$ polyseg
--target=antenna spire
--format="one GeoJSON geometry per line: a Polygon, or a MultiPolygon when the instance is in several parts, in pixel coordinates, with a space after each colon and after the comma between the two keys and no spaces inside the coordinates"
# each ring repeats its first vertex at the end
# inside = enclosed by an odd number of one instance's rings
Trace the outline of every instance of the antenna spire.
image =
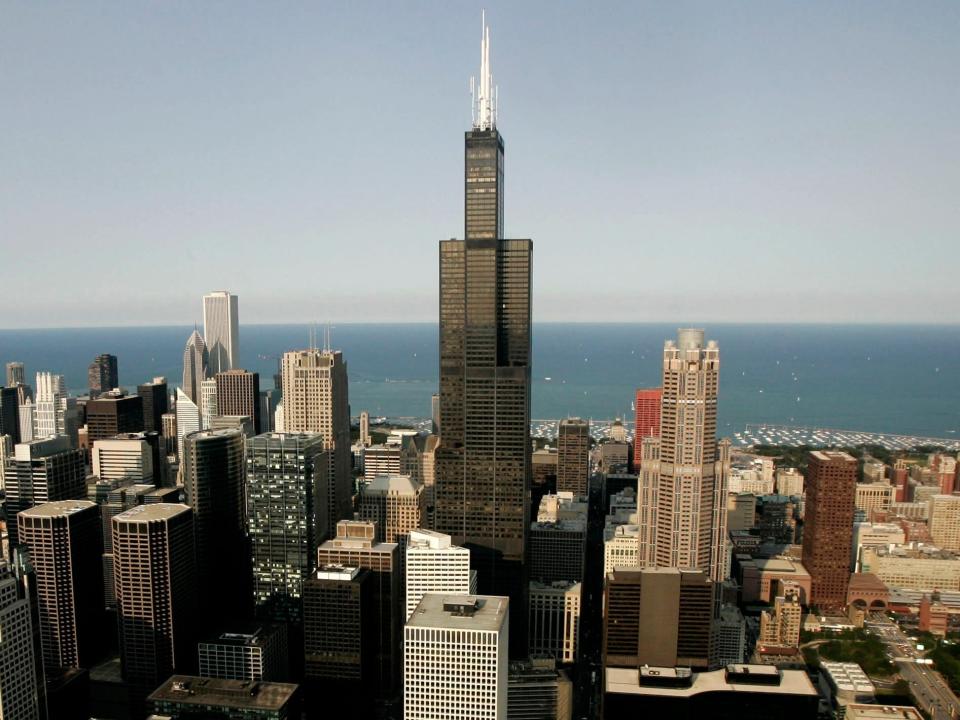
{"type": "Polygon", "coordinates": [[[491,130],[496,128],[497,110],[497,89],[493,84],[490,62],[490,30],[485,21],[485,11],[482,11],[481,44],[481,62],[479,78],[471,78],[471,92],[473,99],[473,123],[474,129],[483,130],[491,130]]]}

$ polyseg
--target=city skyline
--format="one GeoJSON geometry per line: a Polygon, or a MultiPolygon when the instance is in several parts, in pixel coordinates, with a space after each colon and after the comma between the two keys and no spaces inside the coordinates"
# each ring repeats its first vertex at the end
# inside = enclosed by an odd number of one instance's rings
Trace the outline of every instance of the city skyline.
{"type": "MultiPolygon", "coordinates": [[[[534,3],[520,7],[491,3],[493,71],[500,84],[500,121],[514,142],[506,235],[522,231],[550,244],[535,268],[534,306],[541,320],[668,320],[678,324],[726,321],[952,321],[953,287],[924,282],[929,256],[949,266],[960,252],[949,239],[958,222],[949,191],[957,182],[956,146],[950,135],[958,107],[948,68],[958,65],[950,28],[960,25],[956,5],[926,5],[924,15],[882,3],[869,14],[823,4],[736,9],[609,6],[598,12],[576,7],[545,13],[534,3]],[[643,287],[609,281],[610,261],[664,269],[682,261],[697,291],[679,293],[666,273],[651,273],[643,287]],[[578,256],[576,238],[600,233],[608,252],[578,256]],[[552,149],[572,135],[583,140],[561,155],[552,149]],[[555,207],[553,188],[567,188],[564,208],[555,207]],[[723,280],[727,272],[746,281],[741,288],[723,280]],[[808,280],[783,285],[783,272],[808,280]],[[904,250],[920,243],[925,254],[904,250]]],[[[81,11],[25,6],[11,10],[9,47],[25,61],[0,80],[8,95],[23,98],[9,118],[11,151],[0,180],[11,187],[0,202],[14,244],[56,249],[62,268],[50,268],[52,289],[27,304],[29,275],[5,265],[0,275],[14,302],[5,324],[26,327],[80,326],[94,316],[115,319],[115,291],[125,295],[123,324],[152,325],[200,320],[189,299],[220,285],[243,297],[249,322],[435,320],[436,276],[424,261],[436,240],[457,234],[460,203],[451,189],[458,159],[443,150],[448,131],[469,119],[469,78],[480,8],[426,3],[412,8],[295,8],[282,17],[247,7],[231,13],[138,7],[103,13],[103,24],[81,11]],[[103,253],[85,253],[89,245],[110,247],[115,263],[141,263],[145,247],[160,243],[181,260],[171,284],[113,275],[110,286],[91,286],[82,306],[64,302],[69,278],[103,253]],[[377,298],[355,297],[349,273],[329,278],[321,292],[288,283],[279,297],[260,278],[287,276],[262,250],[276,241],[287,243],[308,261],[322,257],[351,266],[372,255],[384,262],[362,264],[365,277],[379,286],[377,298]],[[398,148],[373,141],[399,124],[417,128],[398,148]],[[39,33],[59,38],[58,50],[37,54],[39,33]],[[412,174],[409,163],[424,155],[435,159],[412,174]]]]}

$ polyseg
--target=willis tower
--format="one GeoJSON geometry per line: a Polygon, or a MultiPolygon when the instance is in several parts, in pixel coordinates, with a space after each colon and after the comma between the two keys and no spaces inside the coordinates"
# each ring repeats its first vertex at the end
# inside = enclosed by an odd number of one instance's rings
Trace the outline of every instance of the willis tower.
{"type": "Polygon", "coordinates": [[[531,239],[503,239],[504,142],[496,126],[496,93],[491,80],[489,53],[489,30],[484,24],[481,42],[481,70],[478,82],[473,83],[474,103],[473,129],[465,133],[465,239],[440,241],[440,443],[436,452],[435,527],[471,550],[471,563],[478,572],[479,592],[511,597],[511,646],[520,653],[525,643],[526,588],[525,557],[529,517],[530,463],[531,239]]]}

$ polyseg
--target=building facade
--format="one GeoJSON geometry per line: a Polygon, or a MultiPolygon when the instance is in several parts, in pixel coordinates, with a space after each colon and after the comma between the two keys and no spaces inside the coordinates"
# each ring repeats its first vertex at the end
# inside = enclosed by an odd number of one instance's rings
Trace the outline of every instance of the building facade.
{"type": "Polygon", "coordinates": [[[571,492],[578,496],[586,496],[590,472],[589,462],[590,444],[589,422],[576,418],[568,418],[560,421],[558,429],[557,448],[557,492],[571,492]]]}
{"type": "Polygon", "coordinates": [[[203,296],[203,309],[204,339],[209,355],[210,376],[239,367],[239,340],[238,297],[226,291],[216,291],[203,296]]]}
{"type": "MultiPolygon", "coordinates": [[[[182,391],[198,408],[201,401],[201,382],[210,376],[209,355],[206,344],[198,331],[194,330],[186,344],[184,352],[182,383],[182,391]]],[[[180,388],[178,389],[178,403],[179,399],[180,388]]]]}
{"type": "Polygon", "coordinates": [[[88,385],[90,392],[90,397],[94,398],[100,394],[119,387],[117,356],[109,354],[102,354],[94,358],[88,369],[88,385]]]}
{"type": "Polygon", "coordinates": [[[579,639],[581,596],[581,583],[569,581],[548,583],[531,582],[529,590],[529,650],[532,656],[546,655],[552,657],[559,663],[570,664],[576,662],[579,639]]]}
{"type": "Polygon", "coordinates": [[[215,374],[215,381],[217,400],[217,413],[222,416],[246,416],[252,419],[255,434],[263,433],[260,395],[259,374],[236,368],[215,374]]]}
{"type": "Polygon", "coordinates": [[[34,651],[33,630],[29,600],[19,596],[17,581],[6,562],[0,559],[0,716],[5,720],[40,720],[39,689],[34,651]]]}

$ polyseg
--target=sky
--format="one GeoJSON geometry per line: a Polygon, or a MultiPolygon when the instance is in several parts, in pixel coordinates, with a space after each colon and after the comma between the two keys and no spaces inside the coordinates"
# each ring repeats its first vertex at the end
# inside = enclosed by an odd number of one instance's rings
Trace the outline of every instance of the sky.
{"type": "Polygon", "coordinates": [[[431,321],[437,318],[438,240],[463,235],[463,133],[471,127],[469,77],[478,73],[481,7],[491,27],[491,63],[499,94],[499,129],[505,138],[505,234],[534,239],[534,321],[739,322],[957,322],[960,255],[960,2],[449,2],[6,2],[0,12],[0,327],[183,324],[200,319],[202,293],[221,288],[239,294],[241,323],[431,321]]]}

